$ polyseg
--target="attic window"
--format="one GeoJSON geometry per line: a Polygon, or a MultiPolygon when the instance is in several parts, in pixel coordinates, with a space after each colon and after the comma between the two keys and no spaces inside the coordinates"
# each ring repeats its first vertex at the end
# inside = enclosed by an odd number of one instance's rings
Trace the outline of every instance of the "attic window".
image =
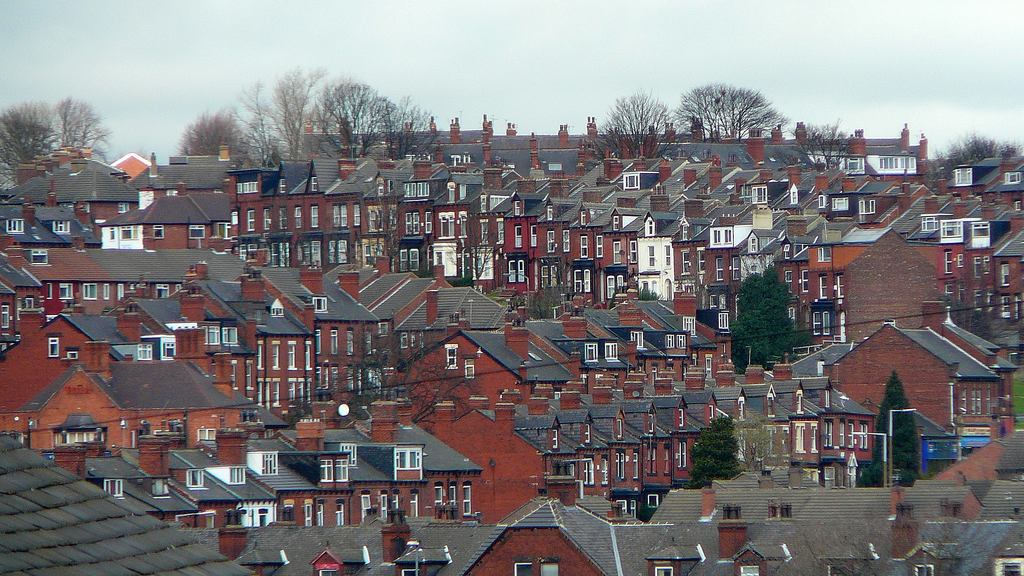
{"type": "Polygon", "coordinates": [[[1006,172],[1004,175],[1004,184],[1016,184],[1022,181],[1022,172],[1006,172]]]}
{"type": "Polygon", "coordinates": [[[123,498],[123,479],[104,479],[104,489],[113,496],[117,498],[123,498]]]}
{"type": "MultiPolygon", "coordinates": [[[[286,180],[282,178],[279,182],[279,193],[287,193],[287,184],[286,180]]],[[[250,183],[244,183],[244,187],[250,184],[254,185],[251,187],[255,188],[255,182],[250,183]]],[[[247,190],[243,190],[243,192],[247,192],[247,190]]],[[[255,192],[255,189],[253,189],[252,192],[255,192]]]]}
{"type": "Polygon", "coordinates": [[[751,189],[751,202],[754,204],[768,204],[768,190],[767,186],[753,186],[751,189]]]}
{"type": "Polygon", "coordinates": [[[31,252],[31,264],[48,264],[48,253],[47,249],[33,249],[31,252]]]}
{"type": "Polygon", "coordinates": [[[625,174],[623,177],[623,190],[640,190],[640,174],[625,174]]]}
{"type": "Polygon", "coordinates": [[[201,469],[188,469],[186,475],[186,486],[191,489],[202,488],[204,487],[204,471],[201,469]]]}
{"type": "Polygon", "coordinates": [[[58,221],[53,221],[53,232],[58,234],[63,233],[70,233],[70,221],[64,220],[58,221]]]}
{"type": "Polygon", "coordinates": [[[938,225],[939,227],[937,216],[933,215],[926,215],[922,216],[921,227],[921,232],[932,232],[938,230],[938,225]]]}
{"type": "Polygon", "coordinates": [[[7,233],[11,234],[16,233],[24,233],[24,220],[19,218],[7,220],[6,225],[6,229],[7,233]]]}
{"type": "Polygon", "coordinates": [[[317,177],[315,176],[311,176],[310,181],[310,189],[312,192],[316,192],[319,190],[318,181],[317,177]]]}
{"type": "Polygon", "coordinates": [[[315,312],[327,312],[327,298],[322,296],[313,296],[312,301],[315,312]]]}
{"type": "Polygon", "coordinates": [[[516,200],[513,204],[513,216],[521,216],[522,214],[523,206],[522,201],[516,200]]]}
{"type": "Polygon", "coordinates": [[[275,301],[270,308],[270,312],[272,317],[284,317],[284,309],[280,301],[275,301]]]}

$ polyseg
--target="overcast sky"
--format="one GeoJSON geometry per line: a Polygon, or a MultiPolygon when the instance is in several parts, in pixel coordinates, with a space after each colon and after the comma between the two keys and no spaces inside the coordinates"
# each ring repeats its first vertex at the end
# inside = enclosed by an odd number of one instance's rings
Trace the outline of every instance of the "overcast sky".
{"type": "Polygon", "coordinates": [[[907,122],[914,141],[925,132],[933,155],[958,136],[973,131],[999,139],[1024,140],[1024,50],[1021,46],[1024,1],[745,1],[677,0],[662,2],[583,1],[285,2],[31,2],[0,0],[0,109],[22,101],[56,101],[68,95],[93,103],[113,132],[111,159],[129,151],[156,153],[162,164],[175,151],[183,127],[202,113],[234,105],[242,89],[258,80],[269,82],[294,67],[325,68],[331,76],[352,76],[396,99],[406,94],[435,115],[440,128],[459,115],[463,129],[477,128],[486,113],[499,133],[510,120],[521,132],[553,133],[566,122],[574,133],[584,131],[587,115],[603,120],[613,99],[640,89],[650,90],[674,109],[683,91],[713,81],[760,89],[792,122],[822,123],[841,119],[844,130],[863,128],[867,137],[896,137],[907,122]]]}

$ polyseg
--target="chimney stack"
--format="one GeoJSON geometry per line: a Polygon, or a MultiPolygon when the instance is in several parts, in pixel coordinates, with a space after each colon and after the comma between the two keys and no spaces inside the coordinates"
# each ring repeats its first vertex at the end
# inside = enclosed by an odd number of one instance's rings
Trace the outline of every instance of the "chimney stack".
{"type": "Polygon", "coordinates": [[[558,133],[559,148],[564,149],[569,148],[569,140],[568,125],[564,124],[560,126],[558,133]]]}
{"type": "Polygon", "coordinates": [[[504,331],[506,346],[524,361],[529,360],[529,332],[524,326],[509,322],[505,324],[504,331]]]}
{"type": "Polygon", "coordinates": [[[908,152],[910,143],[910,132],[906,123],[901,132],[900,144],[900,148],[902,152],[908,152]]]}
{"type": "Polygon", "coordinates": [[[797,144],[802,146],[807,144],[807,131],[804,122],[797,122],[795,132],[795,137],[797,144]]]}
{"type": "Polygon", "coordinates": [[[322,420],[313,418],[303,418],[296,423],[296,440],[295,447],[297,451],[306,452],[318,452],[324,450],[324,442],[326,425],[322,420]]]}
{"type": "Polygon", "coordinates": [[[248,434],[245,430],[224,428],[217,431],[216,436],[217,458],[223,463],[230,466],[245,466],[247,463],[247,446],[248,434]]]}
{"type": "Polygon", "coordinates": [[[150,435],[142,435],[138,437],[137,445],[138,447],[138,459],[139,467],[142,471],[151,476],[167,476],[170,474],[169,469],[169,447],[170,443],[169,439],[150,435]]]}
{"type": "Polygon", "coordinates": [[[232,355],[228,352],[219,352],[213,355],[214,373],[214,379],[213,383],[216,389],[229,399],[234,399],[235,393],[231,360],[232,355]]]}
{"type": "Polygon", "coordinates": [[[748,155],[750,155],[755,164],[763,164],[765,157],[764,150],[765,142],[760,129],[753,128],[749,130],[749,136],[746,142],[746,147],[748,155]]]}
{"type": "Polygon", "coordinates": [[[730,559],[738,553],[746,543],[747,537],[747,523],[741,519],[741,507],[737,504],[728,504],[723,507],[723,520],[718,524],[719,540],[719,559],[730,559]]]}
{"type": "Polygon", "coordinates": [[[371,441],[375,443],[392,443],[396,441],[398,421],[397,412],[397,404],[393,401],[378,401],[371,403],[371,441]]]}
{"type": "Polygon", "coordinates": [[[99,341],[88,341],[84,343],[83,349],[85,364],[85,372],[92,373],[110,375],[110,343],[104,339],[99,341]]]}
{"type": "Polygon", "coordinates": [[[450,126],[450,144],[460,144],[460,130],[459,119],[456,117],[451,121],[450,126]]]}
{"type": "Polygon", "coordinates": [[[57,446],[53,449],[53,459],[58,466],[84,479],[87,473],[86,466],[86,457],[87,447],[81,444],[72,444],[57,446]]]}
{"type": "Polygon", "coordinates": [[[849,155],[861,156],[866,155],[866,141],[863,129],[856,129],[853,137],[850,138],[849,143],[849,155]]]}
{"type": "Polygon", "coordinates": [[[339,287],[357,302],[359,302],[359,272],[355,271],[347,271],[341,273],[339,276],[339,287]]]}

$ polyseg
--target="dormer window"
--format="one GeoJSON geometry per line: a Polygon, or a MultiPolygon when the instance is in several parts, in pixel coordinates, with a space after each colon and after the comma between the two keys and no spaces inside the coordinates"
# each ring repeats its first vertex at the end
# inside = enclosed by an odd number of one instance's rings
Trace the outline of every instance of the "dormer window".
{"type": "Polygon", "coordinates": [[[774,416],[775,412],[774,405],[775,397],[774,393],[770,391],[766,398],[766,407],[768,416],[774,416]]]}
{"type": "Polygon", "coordinates": [[[261,475],[277,475],[278,469],[278,461],[276,452],[268,452],[263,454],[262,461],[261,475]]]}
{"type": "Polygon", "coordinates": [[[645,347],[644,340],[644,336],[642,331],[631,331],[631,340],[636,343],[637,349],[644,349],[645,347]]]}
{"type": "Polygon", "coordinates": [[[941,239],[958,242],[962,240],[963,236],[963,221],[959,220],[945,220],[941,222],[941,239]]]}
{"type": "Polygon", "coordinates": [[[621,440],[624,436],[624,421],[620,418],[616,418],[616,438],[621,440]]]}
{"type": "Polygon", "coordinates": [[[627,174],[623,175],[623,190],[640,190],[640,174],[627,174]]]}
{"type": "Polygon", "coordinates": [[[550,221],[553,220],[553,206],[549,203],[546,208],[546,220],[550,221]]]}
{"type": "Polygon", "coordinates": [[[938,230],[939,225],[937,216],[933,215],[923,215],[921,222],[921,232],[933,232],[938,230]]]}
{"type": "Polygon", "coordinates": [[[584,426],[583,435],[583,442],[586,444],[590,444],[591,440],[591,424],[587,422],[584,426]]]}
{"type": "Polygon", "coordinates": [[[229,484],[234,485],[240,485],[245,483],[245,468],[241,466],[231,466],[229,474],[229,484]]]}
{"type": "Polygon", "coordinates": [[[768,204],[768,187],[763,185],[761,186],[753,186],[751,189],[751,202],[754,204],[768,204]]]}
{"type": "Polygon", "coordinates": [[[395,470],[412,470],[419,471],[421,468],[422,452],[422,448],[395,448],[395,470]]]}
{"type": "Polygon", "coordinates": [[[62,220],[58,221],[53,221],[53,229],[54,233],[62,234],[66,234],[70,233],[70,221],[62,220]]]}
{"type": "Polygon", "coordinates": [[[31,252],[31,264],[42,265],[48,263],[48,253],[47,249],[33,249],[31,252]]]}
{"type": "Polygon", "coordinates": [[[803,413],[803,390],[797,390],[796,395],[796,411],[799,415],[803,413]]]}
{"type": "Polygon", "coordinates": [[[789,200],[791,205],[795,205],[799,203],[799,189],[795,186],[790,187],[790,198],[789,200]]]}
{"type": "Polygon", "coordinates": [[[271,305],[270,312],[272,317],[284,317],[284,310],[283,306],[279,300],[275,300],[275,302],[271,305]]]}
{"type": "Polygon", "coordinates": [[[656,226],[653,218],[648,218],[645,224],[645,232],[646,236],[651,237],[655,236],[656,230],[656,226]]]}
{"type": "Polygon", "coordinates": [[[620,230],[621,220],[620,216],[616,214],[617,215],[613,215],[612,222],[613,231],[614,230],[620,230]]]}
{"type": "Polygon", "coordinates": [[[607,342],[604,347],[605,351],[605,359],[609,361],[614,361],[618,360],[618,352],[617,343],[613,342],[607,342]]]}
{"type": "Polygon", "coordinates": [[[104,490],[116,498],[123,498],[123,479],[104,479],[104,490]]]}
{"type": "Polygon", "coordinates": [[[864,158],[857,157],[855,158],[847,158],[846,163],[846,171],[849,173],[864,173],[864,158]]]}
{"type": "Polygon", "coordinates": [[[579,218],[580,225],[586,225],[587,223],[587,218],[588,212],[586,209],[582,209],[580,213],[579,218]]]}
{"type": "Polygon", "coordinates": [[[552,436],[551,434],[552,442],[552,450],[559,450],[559,444],[558,429],[552,429],[552,436]]]}
{"type": "Polygon", "coordinates": [[[737,400],[737,407],[738,419],[743,420],[745,416],[745,398],[741,395],[737,400]]]}
{"type": "Polygon", "coordinates": [[[963,168],[958,168],[954,170],[954,179],[953,186],[969,186],[973,184],[973,179],[972,168],[968,167],[963,168]]]}
{"type": "Polygon", "coordinates": [[[312,301],[315,312],[327,312],[327,298],[323,296],[313,296],[312,301]]]}
{"type": "Polygon", "coordinates": [[[521,200],[516,200],[513,204],[513,216],[521,216],[523,212],[523,204],[521,200]]]}
{"type": "Polygon", "coordinates": [[[1004,175],[1004,184],[1019,184],[1022,180],[1022,172],[1006,172],[1004,175]]]}
{"type": "MultiPolygon", "coordinates": [[[[283,194],[288,192],[287,191],[287,184],[286,180],[282,178],[279,182],[279,193],[283,194]]],[[[250,183],[246,183],[244,184],[248,184],[250,183]]],[[[250,184],[254,184],[256,183],[252,183],[250,184]]],[[[253,192],[256,190],[252,190],[253,192]]]]}
{"type": "Polygon", "coordinates": [[[8,219],[6,223],[6,229],[7,233],[12,234],[19,234],[24,233],[24,220],[20,218],[16,218],[12,219],[8,219]]]}
{"type": "Polygon", "coordinates": [[[655,430],[655,417],[653,413],[648,413],[647,421],[649,426],[647,426],[649,434],[653,434],[655,430]]]}
{"type": "Polygon", "coordinates": [[[588,362],[597,361],[597,343],[585,343],[585,352],[584,361],[588,362]]]}
{"type": "Polygon", "coordinates": [[[821,193],[818,197],[818,209],[826,209],[828,206],[828,195],[821,193]]]}
{"type": "Polygon", "coordinates": [[[748,251],[755,252],[759,251],[759,241],[758,237],[752,234],[748,240],[748,251]]]}
{"type": "Polygon", "coordinates": [[[310,190],[313,192],[317,192],[319,189],[317,176],[313,175],[315,176],[311,176],[310,181],[310,190]]]}
{"type": "Polygon", "coordinates": [[[200,489],[204,487],[204,470],[200,469],[189,469],[186,473],[186,486],[190,489],[200,489]]]}
{"type": "Polygon", "coordinates": [[[832,251],[830,246],[822,246],[817,249],[818,262],[821,263],[827,262],[831,262],[832,258],[832,251]]]}
{"type": "Polygon", "coordinates": [[[684,408],[680,407],[678,410],[678,427],[681,429],[685,428],[686,424],[686,414],[684,408]]]}

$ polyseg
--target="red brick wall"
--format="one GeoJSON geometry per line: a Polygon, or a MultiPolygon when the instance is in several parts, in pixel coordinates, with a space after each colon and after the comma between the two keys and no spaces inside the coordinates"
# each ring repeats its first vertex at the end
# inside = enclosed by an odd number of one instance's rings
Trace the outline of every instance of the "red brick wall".
{"type": "Polygon", "coordinates": [[[526,441],[512,434],[511,426],[502,431],[494,421],[474,410],[453,423],[437,422],[434,428],[435,435],[451,447],[471,460],[483,469],[482,475],[476,482],[475,495],[483,515],[482,521],[489,523],[497,522],[537,495],[539,488],[543,486],[544,463],[540,453],[526,441]]]}
{"type": "Polygon", "coordinates": [[[848,284],[846,302],[848,329],[848,338],[854,341],[859,340],[871,334],[887,319],[897,318],[899,327],[916,328],[922,326],[921,311],[921,302],[936,299],[935,280],[935,269],[933,264],[894,232],[890,231],[877,241],[847,266],[846,280],[848,284]]]}
{"type": "Polygon", "coordinates": [[[571,574],[575,576],[602,576],[602,572],[590,561],[582,551],[569,541],[558,528],[540,528],[536,529],[508,529],[467,572],[467,576],[508,576],[517,562],[534,563],[533,574],[540,574],[541,559],[559,563],[559,574],[571,574]]]}
{"type": "Polygon", "coordinates": [[[864,404],[868,399],[874,405],[881,403],[884,393],[885,383],[894,369],[898,372],[911,405],[940,425],[947,425],[949,421],[949,383],[952,377],[948,366],[890,325],[885,325],[831,367],[831,375],[836,387],[856,402],[864,404]]]}

